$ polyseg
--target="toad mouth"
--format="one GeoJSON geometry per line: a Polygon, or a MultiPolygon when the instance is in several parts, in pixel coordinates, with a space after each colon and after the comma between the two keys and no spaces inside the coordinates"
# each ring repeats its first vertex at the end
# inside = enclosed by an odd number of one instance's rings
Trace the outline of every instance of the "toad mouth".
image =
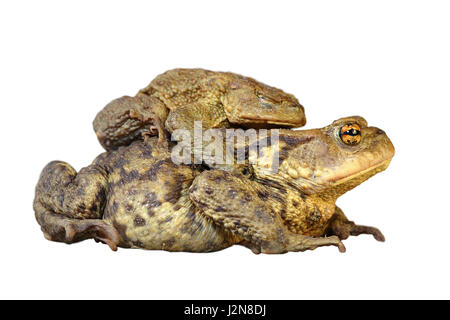
{"type": "Polygon", "coordinates": [[[376,164],[373,165],[361,171],[359,171],[349,175],[341,177],[337,177],[331,180],[330,182],[331,182],[335,185],[337,185],[345,183],[352,180],[357,177],[360,176],[364,176],[369,173],[373,172],[373,175],[380,172],[385,170],[389,165],[393,157],[389,157],[389,158],[382,160],[376,164]]]}

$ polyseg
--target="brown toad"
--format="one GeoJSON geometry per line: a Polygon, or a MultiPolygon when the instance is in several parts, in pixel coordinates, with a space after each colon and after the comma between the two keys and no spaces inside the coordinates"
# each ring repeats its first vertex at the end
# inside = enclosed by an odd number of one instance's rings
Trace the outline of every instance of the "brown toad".
{"type": "Polygon", "coordinates": [[[114,251],[118,246],[157,250],[203,252],[217,251],[236,244],[244,245],[256,253],[284,253],[290,251],[301,251],[329,245],[338,246],[341,251],[346,250],[341,241],[351,235],[370,234],[382,242],[384,238],[378,229],[357,225],[348,220],[336,204],[337,198],[379,172],[387,168],[394,154],[394,147],[385,133],[377,128],[368,126],[362,117],[350,117],[337,120],[324,128],[303,131],[279,130],[279,143],[270,144],[260,149],[260,156],[256,162],[248,162],[243,172],[220,170],[192,165],[176,164],[172,161],[170,149],[158,142],[156,137],[134,142],[129,146],[101,154],[91,165],[76,172],[68,163],[53,161],[44,168],[37,186],[34,207],[36,218],[48,240],[71,243],[91,238],[107,243],[114,251]],[[269,170],[275,155],[279,160],[278,171],[269,170]]]}
{"type": "Polygon", "coordinates": [[[174,69],[157,76],[147,87],[139,91],[135,97],[125,96],[114,100],[107,105],[97,115],[93,123],[94,129],[101,144],[107,150],[113,150],[122,145],[127,145],[145,134],[149,135],[158,134],[162,140],[166,128],[171,133],[176,129],[192,129],[194,120],[202,121],[204,128],[215,128],[235,126],[246,127],[299,127],[304,125],[306,121],[303,107],[295,97],[280,90],[266,85],[251,78],[228,72],[216,72],[200,69],[174,69]]]}

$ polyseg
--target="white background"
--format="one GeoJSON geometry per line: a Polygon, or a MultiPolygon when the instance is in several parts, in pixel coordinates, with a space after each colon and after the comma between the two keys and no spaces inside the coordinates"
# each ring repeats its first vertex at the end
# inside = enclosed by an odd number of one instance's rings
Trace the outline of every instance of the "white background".
{"type": "Polygon", "coordinates": [[[448,124],[450,101],[450,5],[444,1],[227,1],[126,1],[2,1],[0,5],[0,115],[1,119],[0,196],[0,298],[242,298],[265,299],[338,298],[449,298],[449,144],[448,124]],[[173,253],[124,249],[114,252],[92,240],[70,246],[45,240],[34,218],[32,207],[35,186],[42,168],[52,159],[66,160],[78,169],[89,164],[102,150],[92,130],[91,122],[98,111],[111,100],[122,95],[133,95],[160,73],[175,67],[199,67],[219,71],[231,71],[246,75],[294,94],[306,108],[309,128],[321,127],[340,117],[358,114],[387,132],[396,147],[396,155],[388,169],[339,199],[338,203],[350,218],[359,223],[380,227],[388,241],[380,244],[367,235],[345,240],[347,253],[341,255],[335,247],[320,248],[314,251],[281,255],[254,255],[246,248],[237,246],[212,254],[173,253]]]}

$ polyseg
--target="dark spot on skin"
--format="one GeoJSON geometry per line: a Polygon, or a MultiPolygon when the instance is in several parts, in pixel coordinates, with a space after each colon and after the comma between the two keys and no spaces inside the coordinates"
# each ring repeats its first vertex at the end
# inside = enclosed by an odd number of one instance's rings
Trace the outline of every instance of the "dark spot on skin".
{"type": "Polygon", "coordinates": [[[167,191],[163,198],[164,202],[171,202],[176,203],[176,199],[174,197],[171,193],[170,191],[167,191]]]}
{"type": "Polygon", "coordinates": [[[231,188],[229,188],[228,192],[228,196],[230,199],[234,199],[237,193],[237,191],[231,188]]]}
{"type": "Polygon", "coordinates": [[[135,189],[133,188],[129,190],[128,193],[129,196],[135,195],[139,192],[135,189]]]}
{"type": "Polygon", "coordinates": [[[157,174],[161,171],[162,171],[164,163],[165,164],[174,164],[169,160],[171,159],[164,159],[157,162],[149,168],[145,175],[151,180],[153,181],[157,180],[157,174]]]}
{"type": "Polygon", "coordinates": [[[181,205],[180,204],[176,204],[173,208],[172,210],[175,211],[179,211],[177,210],[181,209],[181,205]]]}
{"type": "Polygon", "coordinates": [[[134,207],[130,204],[128,202],[125,206],[125,209],[129,212],[133,211],[134,207]]]}
{"type": "Polygon", "coordinates": [[[210,195],[214,192],[211,188],[207,187],[205,189],[205,193],[209,195],[210,195]]]}
{"type": "Polygon", "coordinates": [[[313,225],[320,221],[322,217],[322,216],[319,210],[315,209],[307,218],[307,221],[309,225],[313,225]]]}
{"type": "Polygon", "coordinates": [[[99,191],[97,193],[95,198],[96,200],[97,201],[101,203],[105,201],[106,199],[106,190],[104,186],[99,182],[98,181],[96,186],[99,191]]]}
{"type": "Polygon", "coordinates": [[[164,197],[164,200],[173,204],[174,204],[178,201],[181,196],[181,192],[183,188],[184,176],[182,175],[178,175],[173,177],[172,183],[168,182],[167,181],[166,188],[168,189],[164,197]]]}
{"type": "Polygon", "coordinates": [[[124,167],[124,165],[128,164],[128,162],[125,158],[121,157],[115,161],[113,165],[113,169],[114,168],[120,169],[124,167]]]}
{"type": "Polygon", "coordinates": [[[158,170],[154,168],[156,167],[152,167],[146,172],[146,176],[152,181],[156,181],[157,180],[157,176],[158,170]]]}
{"type": "Polygon", "coordinates": [[[254,212],[255,216],[259,219],[262,219],[264,215],[264,212],[260,209],[255,209],[254,212]]]}
{"type": "Polygon", "coordinates": [[[139,241],[134,241],[132,242],[133,246],[140,248],[143,248],[144,246],[144,245],[141,241],[137,240],[139,241]]]}
{"type": "Polygon", "coordinates": [[[252,199],[251,195],[247,193],[244,193],[243,200],[244,198],[244,201],[250,202],[252,199]]]}
{"type": "Polygon", "coordinates": [[[120,171],[120,177],[121,179],[117,182],[117,186],[121,187],[127,184],[140,178],[140,175],[138,171],[134,169],[129,172],[122,168],[120,171]]]}
{"type": "Polygon", "coordinates": [[[86,211],[86,206],[83,202],[82,204],[78,205],[77,210],[78,212],[82,212],[86,211]]]}
{"type": "Polygon", "coordinates": [[[169,239],[163,242],[164,246],[163,248],[165,249],[169,249],[170,248],[175,244],[176,240],[176,239],[172,237],[172,238],[169,239]]]}
{"type": "Polygon", "coordinates": [[[128,175],[126,180],[130,181],[130,182],[135,180],[139,178],[140,175],[138,171],[134,169],[130,171],[128,175]]]}
{"type": "Polygon", "coordinates": [[[177,191],[173,193],[169,192],[164,195],[164,201],[174,204],[177,203],[178,199],[179,199],[181,190],[178,191],[174,190],[177,191]]]}
{"type": "Polygon", "coordinates": [[[296,207],[298,206],[298,202],[297,201],[293,201],[292,204],[295,208],[296,207]]]}
{"type": "Polygon", "coordinates": [[[193,193],[197,191],[198,187],[197,183],[196,185],[195,183],[190,189],[190,193],[193,193]]]}
{"type": "Polygon", "coordinates": [[[219,212],[225,212],[226,210],[224,207],[220,206],[219,206],[215,208],[214,211],[219,212]]]}
{"type": "Polygon", "coordinates": [[[203,208],[204,208],[208,206],[204,203],[200,201],[196,202],[196,203],[198,207],[203,208]]]}
{"type": "Polygon", "coordinates": [[[118,208],[118,202],[116,201],[114,201],[112,205],[111,210],[113,213],[116,213],[118,208]]]}
{"type": "Polygon", "coordinates": [[[134,225],[138,227],[140,226],[144,226],[146,223],[145,219],[144,219],[138,215],[137,215],[134,220],[134,225]]]}
{"type": "Polygon", "coordinates": [[[165,181],[164,184],[165,188],[170,189],[171,188],[173,183],[171,182],[173,181],[165,181]]]}
{"type": "Polygon", "coordinates": [[[153,192],[148,192],[145,196],[145,201],[144,199],[143,205],[146,205],[150,207],[151,208],[155,207],[159,207],[161,204],[161,202],[157,199],[157,195],[153,192]]]}
{"type": "Polygon", "coordinates": [[[262,200],[265,201],[269,198],[269,194],[265,191],[259,190],[257,192],[258,197],[262,200]]]}
{"type": "Polygon", "coordinates": [[[64,192],[65,191],[61,190],[58,196],[58,201],[61,207],[63,206],[64,198],[64,192]]]}
{"type": "Polygon", "coordinates": [[[80,198],[84,197],[85,193],[85,189],[80,187],[80,188],[77,189],[77,196],[80,198]]]}
{"type": "Polygon", "coordinates": [[[284,209],[283,208],[280,212],[280,215],[283,220],[285,220],[287,218],[286,214],[286,210],[284,209]]]}
{"type": "Polygon", "coordinates": [[[146,144],[142,151],[142,153],[141,157],[145,159],[152,159],[152,147],[150,145],[146,144]]]}

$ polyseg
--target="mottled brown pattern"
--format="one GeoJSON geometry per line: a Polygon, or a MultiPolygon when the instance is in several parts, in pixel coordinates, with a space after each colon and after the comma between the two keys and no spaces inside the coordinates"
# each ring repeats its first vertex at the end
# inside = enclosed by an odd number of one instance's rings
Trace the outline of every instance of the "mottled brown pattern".
{"type": "Polygon", "coordinates": [[[144,219],[138,215],[137,214],[134,220],[134,225],[137,226],[145,226],[146,222],[145,219],[144,219]]]}
{"type": "Polygon", "coordinates": [[[179,128],[192,129],[194,121],[202,121],[203,128],[213,128],[228,127],[237,125],[256,128],[267,127],[299,127],[304,125],[306,121],[303,107],[295,97],[280,90],[266,85],[251,78],[228,72],[216,72],[200,69],[174,69],[157,76],[147,87],[139,91],[135,97],[126,96],[113,100],[97,115],[93,123],[94,129],[101,144],[107,150],[114,150],[135,140],[142,139],[142,135],[160,135],[160,140],[165,134],[161,132],[167,129],[170,133],[179,128]]]}
{"type": "Polygon", "coordinates": [[[235,244],[245,245],[256,253],[282,253],[290,251],[302,251],[328,245],[338,246],[342,252],[345,248],[341,241],[351,235],[367,233],[381,241],[385,239],[378,229],[358,225],[348,220],[335,203],[339,196],[386,168],[394,154],[394,148],[384,132],[369,126],[360,116],[340,119],[321,129],[300,131],[280,130],[281,144],[264,148],[263,157],[284,149],[278,172],[267,170],[267,163],[263,165],[246,163],[244,167],[231,165],[220,170],[208,166],[176,165],[170,159],[171,143],[159,143],[156,137],[134,142],[127,146],[99,155],[91,165],[77,172],[65,162],[55,161],[48,164],[43,170],[36,188],[34,207],[36,218],[48,240],[70,243],[92,238],[107,244],[115,251],[117,246],[156,250],[206,252],[221,250],[235,244]],[[342,141],[338,132],[347,123],[357,123],[361,130],[359,143],[349,145],[342,141]],[[241,174],[243,168],[250,174],[241,174]]]}

